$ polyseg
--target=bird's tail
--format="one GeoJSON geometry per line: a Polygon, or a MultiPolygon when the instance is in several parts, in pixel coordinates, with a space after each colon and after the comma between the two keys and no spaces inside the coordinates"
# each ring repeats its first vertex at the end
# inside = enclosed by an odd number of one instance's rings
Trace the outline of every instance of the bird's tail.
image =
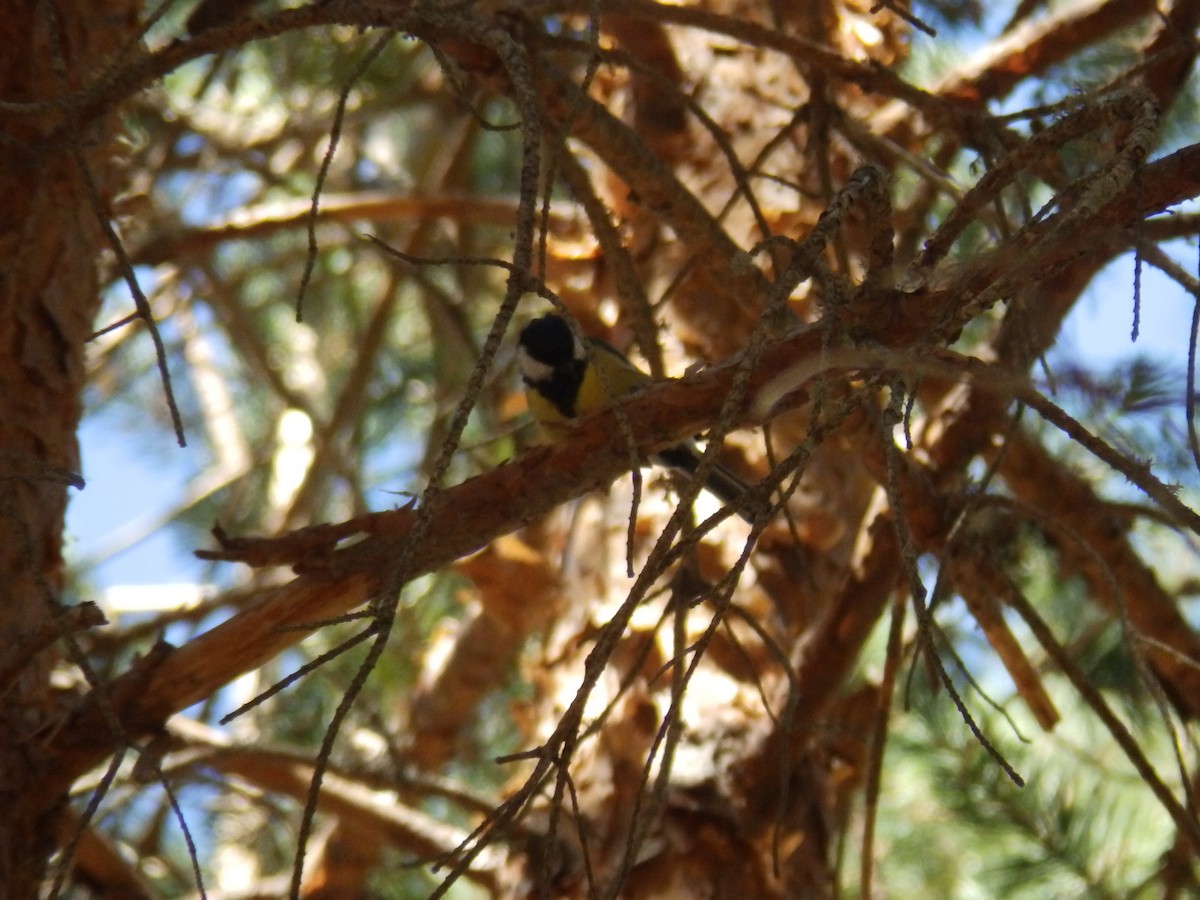
{"type": "MultiPolygon", "coordinates": [[[[745,521],[752,522],[763,507],[763,502],[752,502],[750,496],[751,486],[726,466],[718,462],[708,471],[703,487],[721,502],[733,508],[745,521]]],[[[699,465],[700,455],[696,448],[688,444],[681,444],[656,453],[654,462],[680,472],[689,478],[695,475],[699,465]]]]}

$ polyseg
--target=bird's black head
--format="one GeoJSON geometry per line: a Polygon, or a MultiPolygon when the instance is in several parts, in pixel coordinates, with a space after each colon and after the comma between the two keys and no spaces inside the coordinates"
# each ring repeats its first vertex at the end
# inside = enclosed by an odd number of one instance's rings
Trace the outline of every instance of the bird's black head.
{"type": "Polygon", "coordinates": [[[532,321],[523,328],[519,336],[519,343],[529,357],[537,362],[553,368],[558,368],[580,360],[583,356],[583,348],[579,345],[563,317],[553,314],[546,314],[532,321]]]}

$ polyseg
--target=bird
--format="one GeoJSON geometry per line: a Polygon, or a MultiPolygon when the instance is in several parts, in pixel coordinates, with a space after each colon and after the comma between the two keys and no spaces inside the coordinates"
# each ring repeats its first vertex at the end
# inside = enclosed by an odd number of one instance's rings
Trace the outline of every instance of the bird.
{"type": "Polygon", "coordinates": [[[185,24],[189,34],[195,37],[202,31],[231,23],[242,15],[245,11],[262,1],[260,0],[201,0],[189,16],[185,24]]]}
{"type": "MultiPolygon", "coordinates": [[[[561,315],[548,313],[530,321],[520,332],[518,340],[518,362],[531,414],[549,439],[554,442],[569,433],[571,420],[610,406],[611,402],[651,382],[650,376],[636,367],[612,345],[595,336],[581,342],[561,315]]],[[[735,509],[746,521],[753,521],[754,505],[746,502],[751,486],[722,463],[715,463],[706,475],[703,487],[719,500],[735,509]]],[[[654,453],[650,461],[692,478],[699,467],[701,452],[693,442],[687,441],[654,453]]]]}

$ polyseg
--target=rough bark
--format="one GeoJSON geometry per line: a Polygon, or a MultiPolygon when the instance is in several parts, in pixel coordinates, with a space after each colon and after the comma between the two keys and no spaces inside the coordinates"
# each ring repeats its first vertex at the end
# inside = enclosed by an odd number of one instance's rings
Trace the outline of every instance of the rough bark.
{"type": "Polygon", "coordinates": [[[104,240],[84,165],[102,202],[114,185],[112,117],[103,117],[69,141],[45,148],[40,140],[71,117],[70,103],[55,100],[84,87],[121,43],[134,36],[134,5],[124,0],[48,4],[18,0],[0,18],[0,97],[11,103],[45,104],[22,111],[0,110],[0,135],[5,143],[0,177],[0,259],[5,260],[0,281],[0,580],[6,587],[0,607],[0,639],[5,655],[22,658],[0,705],[0,893],[7,897],[33,897],[54,844],[57,821],[66,792],[37,790],[46,778],[43,744],[64,713],[49,681],[56,650],[36,643],[36,635],[63,614],[60,595],[63,582],[62,534],[69,487],[81,469],[76,431],[81,416],[85,350],[99,298],[98,257],[104,240]]]}

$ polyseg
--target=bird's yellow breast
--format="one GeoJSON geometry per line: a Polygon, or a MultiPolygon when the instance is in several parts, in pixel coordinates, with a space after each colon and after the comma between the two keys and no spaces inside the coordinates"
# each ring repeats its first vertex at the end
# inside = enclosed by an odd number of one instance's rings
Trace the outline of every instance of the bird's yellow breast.
{"type": "Polygon", "coordinates": [[[559,407],[532,388],[526,390],[530,412],[550,440],[557,440],[570,432],[572,419],[609,407],[614,400],[629,393],[650,380],[648,376],[635,367],[611,346],[594,338],[590,343],[590,355],[571,406],[572,415],[565,415],[559,407]]]}

